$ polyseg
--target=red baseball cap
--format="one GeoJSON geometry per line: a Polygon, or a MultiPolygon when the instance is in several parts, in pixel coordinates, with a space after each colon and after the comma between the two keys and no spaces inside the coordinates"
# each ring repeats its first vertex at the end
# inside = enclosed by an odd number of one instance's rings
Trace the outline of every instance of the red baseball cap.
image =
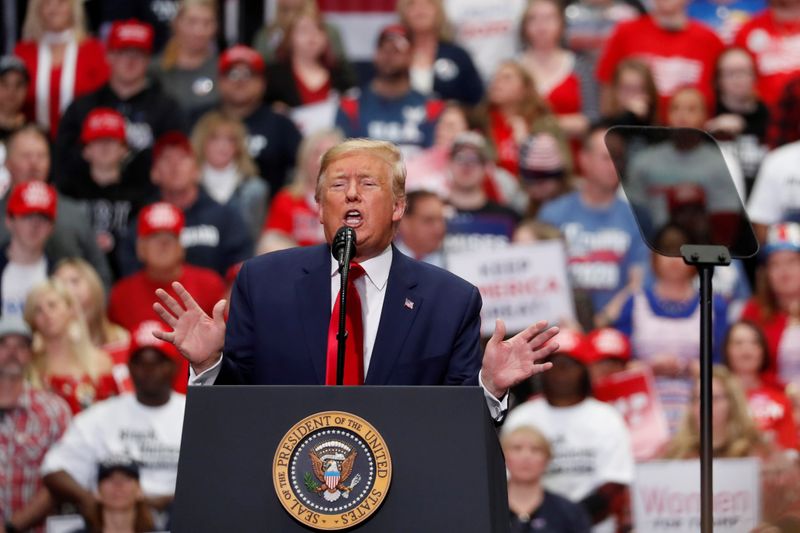
{"type": "Polygon", "coordinates": [[[589,364],[586,341],[584,335],[577,331],[572,329],[562,328],[557,335],[553,338],[553,342],[558,343],[559,347],[555,354],[567,355],[584,364],[589,364]]]}
{"type": "Polygon", "coordinates": [[[111,51],[129,48],[138,49],[150,55],[153,49],[154,33],[152,26],[134,19],[130,19],[123,21],[117,21],[112,24],[107,43],[107,49],[111,51]]]}
{"type": "Polygon", "coordinates": [[[153,348],[177,363],[182,363],[182,356],[176,347],[172,344],[157,338],[153,335],[153,331],[167,331],[164,325],[160,322],[153,320],[146,320],[135,327],[131,334],[129,352],[129,358],[139,351],[145,348],[153,348]]]}
{"type": "Polygon", "coordinates": [[[171,147],[180,148],[189,154],[193,154],[193,150],[189,139],[184,133],[174,130],[165,133],[158,137],[153,148],[153,162],[157,161],[164,151],[166,149],[171,147]]]}
{"type": "Polygon", "coordinates": [[[120,113],[115,110],[110,108],[101,107],[94,109],[88,114],[83,123],[81,135],[81,141],[85,144],[101,139],[115,139],[123,143],[126,143],[126,122],[124,117],[120,113]]]}
{"type": "Polygon", "coordinates": [[[184,214],[180,209],[169,203],[163,202],[159,202],[145,206],[139,214],[137,233],[138,237],[146,237],[159,232],[167,232],[179,237],[185,224],[185,218],[184,214]]]}
{"type": "Polygon", "coordinates": [[[43,182],[37,181],[28,181],[15,186],[11,192],[7,206],[7,216],[14,217],[36,214],[42,215],[54,222],[57,210],[57,197],[55,189],[51,186],[43,182]]]}
{"type": "Polygon", "coordinates": [[[260,74],[264,72],[265,68],[265,64],[263,59],[259,53],[254,49],[244,45],[234,45],[223,52],[219,60],[219,72],[223,74],[227,73],[234,66],[238,64],[243,64],[249,68],[254,72],[260,74]]]}
{"type": "Polygon", "coordinates": [[[402,48],[404,49],[409,47],[411,42],[411,37],[406,27],[400,24],[392,24],[383,28],[380,33],[377,40],[377,46],[380,47],[384,42],[386,40],[390,39],[402,48]]]}
{"type": "Polygon", "coordinates": [[[624,361],[630,360],[632,351],[630,342],[627,336],[618,330],[613,328],[608,327],[594,330],[589,333],[585,338],[590,362],[596,362],[608,359],[618,359],[624,361]]]}

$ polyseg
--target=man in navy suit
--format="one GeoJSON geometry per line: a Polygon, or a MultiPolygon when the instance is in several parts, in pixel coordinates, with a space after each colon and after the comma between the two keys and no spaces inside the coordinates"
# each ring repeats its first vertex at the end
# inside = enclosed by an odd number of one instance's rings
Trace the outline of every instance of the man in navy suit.
{"type": "Polygon", "coordinates": [[[244,264],[233,288],[227,328],[223,319],[224,301],[220,301],[209,318],[179,284],[174,284],[181,303],[160,290],[156,311],[174,330],[156,335],[175,344],[192,365],[190,381],[196,384],[326,384],[326,350],[332,338],[328,330],[340,276],[328,247],[339,227],[348,226],[356,230],[356,260],[366,272],[356,283],[363,314],[364,383],[376,385],[482,385],[495,415],[510,386],[550,367],[550,363],[536,364],[558,347],[549,341],[558,331],[541,321],[506,341],[504,324],[499,320],[481,360],[480,346],[480,296],[476,288],[452,274],[404,256],[390,244],[405,210],[405,169],[398,149],[390,143],[354,138],[331,149],[323,156],[316,194],[327,244],[272,253],[251,259],[244,264]]]}

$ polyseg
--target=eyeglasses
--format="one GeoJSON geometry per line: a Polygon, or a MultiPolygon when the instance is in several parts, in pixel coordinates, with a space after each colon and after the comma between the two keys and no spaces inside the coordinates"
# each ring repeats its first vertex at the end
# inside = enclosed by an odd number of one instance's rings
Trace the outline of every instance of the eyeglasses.
{"type": "Polygon", "coordinates": [[[14,381],[18,381],[22,379],[24,375],[23,371],[20,369],[8,368],[0,369],[0,380],[14,381]]]}
{"type": "Polygon", "coordinates": [[[476,154],[466,153],[456,153],[452,158],[453,162],[461,165],[468,166],[483,165],[483,159],[476,154]]]}
{"type": "Polygon", "coordinates": [[[228,70],[224,75],[226,79],[233,81],[242,81],[249,80],[255,77],[255,73],[249,68],[245,66],[241,65],[240,66],[236,66],[228,70]]]}

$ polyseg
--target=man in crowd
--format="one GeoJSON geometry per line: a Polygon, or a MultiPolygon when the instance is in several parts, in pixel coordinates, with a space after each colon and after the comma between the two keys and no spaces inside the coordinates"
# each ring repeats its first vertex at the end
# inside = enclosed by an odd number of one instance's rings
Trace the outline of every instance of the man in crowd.
{"type": "Polygon", "coordinates": [[[628,487],[634,479],[634,463],[629,432],[622,417],[614,408],[591,397],[590,375],[587,365],[588,345],[582,335],[571,330],[564,330],[555,338],[559,345],[558,351],[549,358],[554,367],[542,376],[544,396],[521,404],[510,412],[503,426],[503,432],[510,431],[519,426],[535,424],[545,435],[552,445],[554,454],[548,471],[543,481],[545,488],[583,505],[599,528],[592,531],[615,531],[613,524],[616,517],[617,531],[622,530],[628,525],[629,496],[628,487]]]}
{"type": "Polygon", "coordinates": [[[12,189],[6,208],[6,216],[5,223],[11,237],[7,246],[0,248],[0,297],[2,302],[1,315],[22,318],[28,293],[32,287],[48,278],[54,266],[52,261],[45,255],[45,245],[53,231],[57,208],[56,191],[50,186],[41,182],[27,182],[16,186],[12,189]]]}
{"type": "Polygon", "coordinates": [[[779,147],[766,155],[761,165],[751,194],[747,204],[747,212],[752,223],[756,234],[761,244],[766,242],[767,230],[771,225],[787,221],[800,222],[800,182],[797,178],[796,162],[800,154],[800,140],[779,147]]]}
{"type": "Polygon", "coordinates": [[[342,98],[336,118],[336,125],[345,133],[345,137],[367,137],[391,142],[397,145],[406,157],[421,149],[432,145],[435,123],[444,106],[440,100],[432,100],[411,88],[410,75],[412,52],[410,38],[406,29],[398,24],[384,28],[378,39],[374,59],[375,76],[371,83],[342,98]]]}
{"type": "MultiPolygon", "coordinates": [[[[179,132],[169,132],[159,138],[154,149],[151,180],[157,188],[161,200],[175,206],[182,211],[185,217],[185,225],[181,234],[181,243],[185,251],[187,263],[216,271],[220,276],[224,276],[228,268],[252,256],[253,244],[250,233],[242,217],[232,206],[218,204],[200,187],[200,169],[187,137],[179,132]]],[[[134,240],[135,228],[130,227],[124,248],[119,251],[123,275],[128,275],[138,270],[141,264],[136,260],[134,240]]]]}
{"type": "Polygon", "coordinates": [[[49,492],[42,486],[39,468],[46,452],[62,435],[68,426],[71,416],[70,409],[61,398],[47,391],[31,387],[24,379],[32,359],[31,347],[32,339],[30,329],[22,320],[4,314],[0,319],[0,519],[6,531],[26,531],[40,523],[51,509],[53,502],[49,492]]]}
{"type": "Polygon", "coordinates": [[[250,154],[258,165],[261,177],[270,185],[270,191],[279,191],[287,181],[289,173],[295,165],[295,159],[302,136],[293,122],[285,115],[277,113],[264,103],[264,95],[266,90],[265,65],[260,55],[254,49],[241,45],[237,45],[228,49],[220,56],[219,67],[220,110],[228,116],[241,120],[248,129],[248,142],[250,154]]]}
{"type": "MultiPolygon", "coordinates": [[[[356,251],[349,279],[355,293],[350,303],[365,307],[367,313],[350,312],[357,333],[347,336],[344,384],[403,385],[482,385],[494,419],[501,417],[508,387],[550,366],[535,363],[558,347],[548,342],[557,331],[540,321],[506,341],[504,323],[499,321],[481,359],[480,334],[480,295],[475,287],[445,271],[425,265],[398,253],[391,244],[405,208],[405,170],[398,148],[388,142],[354,139],[330,148],[323,157],[316,194],[327,243],[343,225],[356,231],[356,251]]],[[[262,255],[245,262],[234,285],[227,325],[223,319],[224,300],[216,303],[211,317],[204,313],[181,284],[175,284],[181,303],[159,289],[158,313],[173,330],[167,333],[155,332],[160,339],[175,343],[192,365],[191,383],[336,384],[336,329],[338,310],[330,311],[340,280],[336,262],[332,259],[328,243],[262,255]]]]}
{"type": "Polygon", "coordinates": [[[146,178],[150,168],[153,143],[160,136],[168,131],[185,130],[188,126],[179,104],[148,79],[147,72],[153,45],[153,31],[150,26],[135,20],[117,21],[111,26],[107,46],[107,58],[110,69],[109,81],[96,91],[77,99],[67,108],[60,122],[55,147],[55,182],[60,191],[71,196],[75,195],[74,178],[88,174],[88,163],[76,148],[80,143],[84,124],[90,112],[97,107],[111,108],[125,117],[126,142],[130,151],[130,161],[126,162],[132,173],[146,178]]]}
{"type": "Polygon", "coordinates": [[[95,404],[75,418],[62,437],[48,452],[42,464],[43,481],[57,498],[76,504],[84,516],[92,516],[96,503],[96,475],[100,464],[109,460],[127,458],[139,466],[141,487],[147,504],[156,511],[168,510],[174,496],[185,404],[185,396],[172,391],[172,384],[181,358],[173,346],[159,341],[152,336],[153,329],[161,327],[159,323],[151,321],[143,323],[132,332],[129,368],[135,391],[95,404]]]}
{"type": "Polygon", "coordinates": [[[592,128],[585,138],[579,155],[580,167],[584,172],[582,185],[578,190],[562,196],[543,205],[537,219],[559,228],[564,236],[567,248],[568,266],[573,288],[586,291],[590,294],[596,321],[608,326],[608,316],[616,316],[625,298],[615,296],[625,287],[635,288],[641,283],[644,266],[648,253],[629,206],[617,195],[619,180],[612,160],[604,143],[606,129],[600,125],[592,128]],[[605,310],[610,305],[617,309],[605,310]]]}
{"type": "Polygon", "coordinates": [[[0,166],[2,166],[5,159],[4,142],[9,135],[24,125],[27,121],[23,109],[30,79],[25,63],[15,56],[0,56],[0,166]]]}
{"type": "Polygon", "coordinates": [[[396,248],[408,256],[444,268],[444,259],[442,247],[446,231],[445,202],[434,192],[422,190],[418,190],[407,194],[406,199],[406,210],[398,228],[398,236],[395,242],[396,248]]]}
{"type": "MultiPolygon", "coordinates": [[[[81,257],[87,260],[95,269],[107,287],[111,286],[111,274],[106,258],[97,245],[92,229],[78,204],[62,195],[58,195],[58,207],[54,230],[47,244],[46,253],[54,262],[66,257],[81,257]]],[[[8,154],[6,166],[10,174],[12,187],[25,182],[46,182],[50,171],[50,155],[48,139],[43,132],[33,125],[27,125],[13,134],[7,144],[8,154]]],[[[8,229],[5,225],[0,225],[0,242],[7,240],[9,236],[8,229]]],[[[7,193],[0,201],[0,210],[5,212],[9,197],[7,193]]]]}

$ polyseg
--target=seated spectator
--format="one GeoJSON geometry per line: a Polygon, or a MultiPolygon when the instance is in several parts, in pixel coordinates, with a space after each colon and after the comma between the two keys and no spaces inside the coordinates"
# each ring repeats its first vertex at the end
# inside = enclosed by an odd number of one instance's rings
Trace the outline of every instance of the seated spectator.
{"type": "Polygon", "coordinates": [[[539,220],[559,228],[564,235],[567,248],[568,268],[573,288],[586,291],[591,295],[591,313],[597,326],[609,325],[609,317],[617,314],[627,294],[641,286],[647,254],[647,249],[628,204],[618,196],[619,179],[614,164],[604,142],[606,128],[599,125],[592,128],[583,142],[579,157],[583,176],[579,189],[545,203],[537,214],[539,220]]]}
{"type": "Polygon", "coordinates": [[[322,226],[319,219],[318,205],[316,199],[316,189],[322,155],[329,149],[343,140],[341,133],[336,129],[314,133],[304,138],[298,149],[297,157],[298,165],[294,173],[293,182],[279,191],[275,196],[269,211],[258,247],[258,254],[292,246],[305,246],[325,242],[322,226]]]}
{"type": "Polygon", "coordinates": [[[186,118],[177,100],[165,93],[161,86],[148,78],[147,71],[153,48],[153,31],[150,25],[132,19],[114,22],[111,26],[107,43],[107,52],[110,75],[108,82],[98,89],[75,100],[66,110],[59,125],[54,151],[54,183],[61,192],[69,196],[83,197],[85,182],[80,179],[89,175],[88,161],[84,159],[82,151],[75,149],[80,143],[87,116],[97,108],[109,108],[122,115],[125,122],[125,139],[128,150],[128,157],[125,162],[127,172],[140,178],[138,185],[143,192],[152,189],[147,176],[152,163],[152,151],[154,140],[170,130],[187,130],[186,118]]]}
{"type": "Polygon", "coordinates": [[[766,441],[776,444],[784,449],[796,449],[798,445],[798,435],[791,401],[779,387],[765,381],[764,374],[771,364],[766,339],[762,331],[753,322],[741,321],[733,324],[727,332],[722,352],[722,361],[737,379],[746,395],[750,414],[766,441]]]}
{"type": "Polygon", "coordinates": [[[627,59],[620,61],[614,70],[608,89],[604,94],[600,109],[603,117],[609,124],[618,125],[643,126],[656,125],[660,120],[659,100],[654,78],[651,70],[647,63],[637,59],[627,59]]]}
{"type": "MultiPolygon", "coordinates": [[[[186,254],[186,262],[193,265],[214,270],[222,277],[232,265],[252,256],[253,244],[249,231],[242,217],[232,205],[220,205],[210,197],[200,185],[201,172],[188,138],[179,132],[169,132],[159,139],[154,150],[154,163],[151,173],[152,182],[158,187],[160,199],[173,205],[184,212],[185,226],[181,235],[181,242],[186,254]]],[[[124,244],[121,244],[120,256],[123,275],[129,275],[138,270],[140,265],[135,256],[135,227],[131,219],[124,244]]]]}
{"type": "MultiPolygon", "coordinates": [[[[585,135],[590,123],[583,111],[582,93],[581,86],[584,82],[576,71],[576,55],[562,46],[566,22],[563,7],[559,0],[529,0],[525,13],[520,25],[520,34],[523,46],[519,61],[535,81],[536,87],[541,97],[545,99],[556,116],[561,129],[570,140],[578,141],[585,135]]],[[[573,143],[573,148],[577,149],[578,145],[573,143]]]]}
{"type": "MultiPolygon", "coordinates": [[[[95,237],[90,225],[80,206],[74,201],[59,194],[57,199],[58,207],[53,234],[47,243],[46,254],[56,261],[66,257],[82,257],[92,264],[107,287],[111,285],[111,273],[106,258],[97,245],[95,237]]],[[[36,126],[28,125],[15,132],[7,142],[8,155],[6,165],[11,177],[10,185],[13,186],[30,181],[47,182],[50,169],[50,155],[48,139],[36,126]]],[[[8,229],[4,224],[0,224],[0,242],[8,240],[8,229]]],[[[0,201],[0,210],[5,211],[10,195],[6,194],[0,201]]]]}
{"type": "Polygon", "coordinates": [[[395,244],[399,251],[413,258],[444,268],[445,264],[442,247],[446,231],[445,203],[435,192],[418,190],[406,194],[406,209],[398,228],[395,244]]]}
{"type": "Polygon", "coordinates": [[[781,383],[797,386],[800,382],[800,323],[797,319],[800,308],[800,225],[793,223],[784,223],[770,227],[765,244],[762,248],[760,256],[761,264],[757,273],[756,294],[746,305],[742,313],[742,318],[753,322],[759,326],[766,336],[769,354],[771,358],[769,374],[776,376],[781,383]]]}
{"type": "Polygon", "coordinates": [[[25,378],[29,372],[32,358],[31,348],[32,338],[30,329],[23,321],[4,315],[0,319],[0,411],[2,418],[0,425],[0,476],[0,523],[4,524],[4,531],[27,531],[41,523],[52,507],[53,501],[49,491],[42,485],[39,470],[45,454],[60,437],[66,429],[71,417],[70,409],[61,398],[49,392],[33,386],[25,378]]]}
{"type": "Polygon", "coordinates": [[[173,346],[155,339],[152,334],[153,329],[161,327],[157,322],[142,323],[132,334],[129,366],[135,389],[135,393],[127,393],[96,405],[76,417],[63,436],[45,456],[41,470],[45,483],[55,496],[76,505],[84,517],[93,517],[99,500],[95,494],[98,467],[107,461],[124,458],[138,465],[142,492],[149,509],[158,512],[168,512],[174,497],[186,397],[173,391],[172,386],[181,356],[173,346]]]}
{"type": "Polygon", "coordinates": [[[10,177],[5,167],[6,151],[5,142],[11,134],[28,122],[23,110],[29,82],[29,75],[24,63],[18,57],[10,56],[0,56],[0,194],[4,194],[9,186],[10,177]]]}
{"type": "Polygon", "coordinates": [[[254,241],[258,239],[262,228],[268,203],[269,192],[268,185],[258,177],[258,168],[249,153],[246,143],[247,132],[242,123],[217,111],[212,111],[203,116],[194,128],[192,135],[192,145],[201,167],[201,182],[204,190],[218,204],[229,205],[242,215],[254,241]]]}
{"type": "Polygon", "coordinates": [[[563,329],[555,339],[559,346],[559,350],[548,358],[554,367],[541,375],[544,396],[525,402],[510,411],[503,427],[504,435],[522,426],[535,424],[553,445],[550,466],[542,481],[544,488],[581,505],[590,516],[593,524],[608,528],[615,523],[618,531],[630,525],[626,510],[629,506],[628,485],[632,483],[634,475],[634,465],[629,433],[621,416],[613,407],[592,398],[589,372],[585,362],[585,342],[580,334],[568,329],[563,329]]]}
{"type": "MultiPolygon", "coordinates": [[[[688,242],[688,235],[679,226],[669,224],[662,227],[654,238],[653,245],[660,253],[651,252],[651,265],[654,281],[629,295],[624,303],[618,317],[611,317],[613,326],[621,331],[630,338],[634,359],[649,366],[655,376],[655,387],[667,418],[671,435],[675,432],[686,408],[690,402],[693,377],[697,370],[700,341],[700,300],[695,284],[696,268],[684,262],[680,254],[680,246],[688,242]]],[[[721,297],[715,295],[713,302],[713,344],[716,348],[714,359],[719,360],[718,354],[727,326],[727,309],[721,297]]]]}
{"type": "Polygon", "coordinates": [[[443,251],[448,255],[456,252],[484,250],[505,246],[510,242],[514,229],[520,218],[513,210],[490,199],[486,192],[485,181],[492,167],[488,145],[482,135],[474,132],[467,132],[458,136],[452,145],[449,167],[451,180],[450,193],[448,201],[455,211],[448,221],[443,251]]]}
{"type": "MultiPolygon", "coordinates": [[[[158,316],[152,306],[156,301],[155,290],[161,288],[177,299],[173,283],[178,281],[194,296],[205,313],[212,315],[216,304],[222,297],[225,291],[223,279],[213,270],[188,264],[185,260],[185,250],[181,243],[181,235],[184,230],[184,214],[172,204],[161,202],[146,206],[140,213],[138,219],[136,248],[137,256],[143,265],[141,270],[116,282],[112,288],[109,299],[108,315],[111,321],[131,331],[139,324],[147,320],[158,321],[158,316]]],[[[178,392],[185,392],[188,378],[188,363],[181,359],[176,385],[178,392]]]]}
{"type": "Polygon", "coordinates": [[[452,42],[443,0],[399,0],[396,7],[400,21],[408,30],[408,37],[411,45],[412,59],[410,67],[410,78],[412,88],[422,94],[444,100],[452,100],[468,105],[475,105],[481,101],[483,94],[483,83],[469,53],[460,46],[452,42]]]}
{"type": "Polygon", "coordinates": [[[748,191],[750,190],[761,162],[767,151],[766,146],[767,129],[770,122],[770,113],[756,91],[756,76],[754,60],[746,50],[734,46],[724,51],[717,60],[715,75],[716,107],[712,118],[706,122],[705,128],[717,139],[730,145],[731,149],[743,171],[748,191]]]}
{"type": "Polygon", "coordinates": [[[542,481],[553,454],[550,444],[545,436],[532,425],[522,425],[513,430],[502,432],[501,441],[508,474],[508,489],[509,507],[512,533],[528,533],[532,531],[542,530],[554,533],[582,533],[590,530],[590,518],[582,507],[561,496],[544,489],[542,481]]]}
{"type": "Polygon", "coordinates": [[[217,26],[216,0],[181,0],[172,23],[172,36],[166,45],[162,53],[153,59],[151,73],[153,77],[174,100],[178,102],[192,124],[204,113],[218,104],[220,96],[216,81],[217,77],[217,55],[215,41],[217,26]]]}
{"type": "Polygon", "coordinates": [[[83,2],[79,0],[65,0],[53,4],[45,0],[32,0],[28,5],[23,28],[23,40],[17,44],[14,53],[24,61],[31,78],[28,90],[27,105],[29,116],[54,139],[58,128],[61,115],[74,98],[95,90],[107,81],[109,74],[103,47],[100,41],[87,35],[83,2]]]}
{"type": "Polygon", "coordinates": [[[22,318],[28,293],[37,284],[46,281],[54,266],[52,259],[45,254],[45,244],[53,232],[57,206],[55,189],[41,182],[26,182],[13,188],[6,208],[5,223],[9,230],[11,238],[0,254],[0,292],[2,296],[2,315],[22,318]]]}
{"type": "Polygon", "coordinates": [[[122,460],[113,460],[99,465],[97,476],[97,503],[93,515],[86,519],[87,527],[73,533],[104,533],[111,530],[118,531],[128,531],[136,533],[147,533],[155,530],[152,516],[142,495],[141,486],[139,482],[139,468],[135,462],[122,460]]]}
{"type": "Polygon", "coordinates": [[[355,81],[351,67],[337,58],[329,41],[323,16],[315,2],[303,3],[303,7],[288,20],[280,42],[275,52],[275,61],[269,64],[266,71],[267,82],[266,102],[277,103],[291,108],[325,101],[337,94],[341,94],[355,85],[355,81]]]}
{"type": "Polygon", "coordinates": [[[231,118],[241,120],[247,128],[248,134],[247,142],[251,156],[256,162],[259,168],[258,175],[268,183],[270,192],[279,191],[287,181],[291,170],[295,165],[295,158],[302,137],[294,122],[283,114],[277,113],[264,103],[264,99],[267,83],[264,73],[264,61],[254,49],[239,45],[228,49],[221,55],[218,70],[221,101],[218,109],[231,118]]]}
{"type": "Polygon", "coordinates": [[[432,145],[435,124],[443,108],[443,103],[438,100],[433,100],[414,89],[411,83],[412,46],[408,32],[403,26],[392,25],[384,28],[379,35],[373,60],[375,75],[370,83],[342,98],[336,118],[336,126],[341,129],[346,137],[368,137],[392,142],[400,148],[405,158],[432,145]]]}
{"type": "Polygon", "coordinates": [[[553,201],[571,191],[573,187],[572,177],[569,172],[568,165],[560,148],[557,138],[546,132],[529,135],[521,143],[518,163],[520,184],[527,196],[527,204],[526,217],[535,218],[543,204],[553,201]]]}
{"type": "Polygon", "coordinates": [[[120,389],[112,372],[113,363],[108,354],[92,344],[83,314],[68,289],[52,278],[37,285],[29,292],[25,307],[24,318],[33,331],[33,359],[31,380],[36,385],[52,391],[66,400],[74,414],[87,408],[94,403],[116,395],[120,389]]]}

